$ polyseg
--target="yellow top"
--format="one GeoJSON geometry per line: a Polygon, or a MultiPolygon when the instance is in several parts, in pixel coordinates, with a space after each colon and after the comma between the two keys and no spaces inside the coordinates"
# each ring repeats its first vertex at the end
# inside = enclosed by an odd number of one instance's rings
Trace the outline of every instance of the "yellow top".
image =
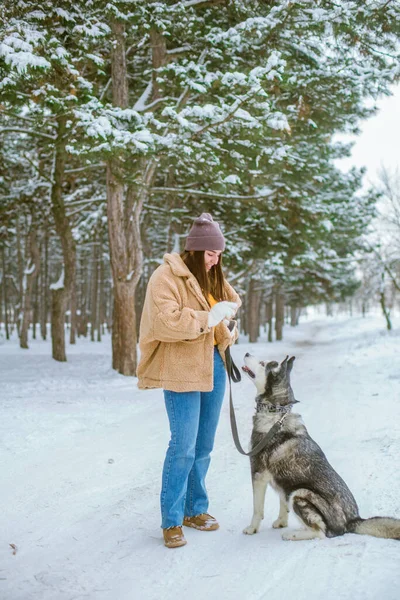
{"type": "MultiPolygon", "coordinates": [[[[208,300],[211,307],[213,307],[216,303],[217,305],[217,301],[209,292],[208,296],[208,300]]],[[[215,339],[215,334],[214,336],[214,345],[218,344],[217,343],[215,339]]]]}

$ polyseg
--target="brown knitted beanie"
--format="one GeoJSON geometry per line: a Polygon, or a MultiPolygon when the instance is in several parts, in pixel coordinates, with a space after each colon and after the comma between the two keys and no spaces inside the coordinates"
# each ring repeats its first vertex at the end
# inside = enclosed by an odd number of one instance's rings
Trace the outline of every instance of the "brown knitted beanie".
{"type": "Polygon", "coordinates": [[[225,240],[221,230],[219,224],[213,220],[212,216],[208,213],[204,213],[195,220],[186,240],[185,251],[223,251],[225,248],[225,240]]]}

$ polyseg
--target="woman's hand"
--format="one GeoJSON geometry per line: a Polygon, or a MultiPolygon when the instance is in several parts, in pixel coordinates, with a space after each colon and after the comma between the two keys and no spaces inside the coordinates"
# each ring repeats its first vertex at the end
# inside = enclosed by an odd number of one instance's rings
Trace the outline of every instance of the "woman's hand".
{"type": "Polygon", "coordinates": [[[208,326],[213,327],[220,323],[225,318],[229,320],[233,317],[236,312],[238,306],[235,302],[223,301],[219,302],[212,307],[208,316],[208,326]]]}
{"type": "Polygon", "coordinates": [[[227,319],[224,319],[223,322],[225,324],[229,331],[232,340],[235,336],[236,332],[236,326],[235,321],[231,321],[227,319]]]}

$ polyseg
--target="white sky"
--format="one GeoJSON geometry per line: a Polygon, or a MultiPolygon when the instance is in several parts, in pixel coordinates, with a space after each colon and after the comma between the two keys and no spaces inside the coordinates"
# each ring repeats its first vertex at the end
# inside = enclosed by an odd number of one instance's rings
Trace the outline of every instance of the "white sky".
{"type": "Polygon", "coordinates": [[[393,95],[379,100],[377,104],[380,110],[375,116],[361,124],[361,134],[356,137],[345,137],[345,141],[355,139],[351,157],[336,162],[338,166],[346,171],[352,166],[367,166],[367,172],[363,181],[367,185],[372,182],[376,182],[377,173],[382,165],[392,171],[400,166],[400,85],[393,89],[393,95]]]}

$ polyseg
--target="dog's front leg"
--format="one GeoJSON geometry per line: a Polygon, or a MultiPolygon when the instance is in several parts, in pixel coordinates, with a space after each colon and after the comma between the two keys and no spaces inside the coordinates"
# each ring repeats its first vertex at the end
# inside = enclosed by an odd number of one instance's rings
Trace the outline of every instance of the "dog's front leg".
{"type": "Polygon", "coordinates": [[[255,473],[252,480],[253,488],[253,517],[250,525],[243,530],[243,533],[250,535],[258,532],[261,522],[264,517],[264,507],[266,491],[269,479],[267,476],[259,473],[255,473]]]}
{"type": "Polygon", "coordinates": [[[285,497],[281,494],[280,495],[280,508],[278,517],[273,523],[273,528],[283,528],[288,526],[288,519],[289,509],[288,504],[285,497]]]}

